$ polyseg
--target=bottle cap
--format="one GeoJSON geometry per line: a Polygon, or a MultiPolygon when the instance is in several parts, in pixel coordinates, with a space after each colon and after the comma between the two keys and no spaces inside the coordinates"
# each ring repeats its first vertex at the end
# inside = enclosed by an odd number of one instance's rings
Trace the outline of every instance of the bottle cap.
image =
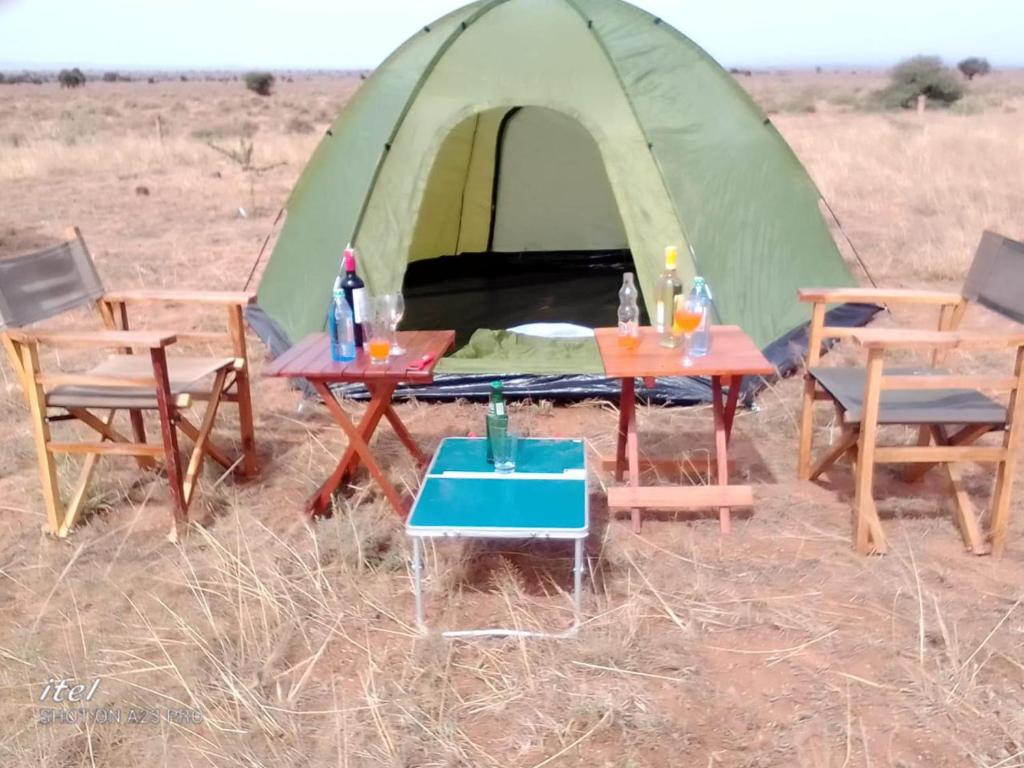
{"type": "Polygon", "coordinates": [[[634,279],[634,274],[631,272],[624,272],[623,277],[624,283],[633,283],[634,279]]]}
{"type": "Polygon", "coordinates": [[[491,382],[490,387],[493,392],[498,393],[502,392],[503,387],[503,383],[499,380],[500,381],[495,381],[491,382]]]}
{"type": "Polygon", "coordinates": [[[344,250],[343,259],[344,268],[346,272],[354,272],[356,268],[355,265],[355,252],[351,244],[348,244],[344,250]]]}
{"type": "Polygon", "coordinates": [[[669,269],[673,269],[677,267],[678,253],[678,248],[675,246],[669,246],[665,248],[665,266],[669,269]]]}

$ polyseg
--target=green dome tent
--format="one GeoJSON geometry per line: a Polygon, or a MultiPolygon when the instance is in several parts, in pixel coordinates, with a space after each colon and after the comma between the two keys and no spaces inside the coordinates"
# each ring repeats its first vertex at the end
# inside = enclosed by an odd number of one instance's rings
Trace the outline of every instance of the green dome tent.
{"type": "MultiPolygon", "coordinates": [[[[427,26],[402,45],[367,79],[322,139],[287,202],[287,216],[260,284],[252,323],[274,350],[323,328],[332,284],[345,243],[352,242],[360,255],[359,270],[372,293],[410,287],[406,274],[448,264],[441,273],[456,284],[463,271],[500,264],[473,297],[441,280],[428,292],[443,311],[437,327],[452,327],[470,315],[484,323],[505,304],[540,318],[579,322],[579,317],[558,317],[559,292],[532,303],[548,266],[565,265],[566,305],[606,304],[598,323],[614,325],[618,275],[599,293],[588,280],[587,254],[617,254],[636,273],[647,308],[652,308],[665,245],[680,245],[682,278],[704,275],[714,290],[717,321],[740,325],[764,347],[807,321],[807,309],[795,301],[798,286],[850,286],[852,279],[820,213],[818,191],[789,146],[738,83],[701,48],[660,19],[620,0],[479,0],[427,26]],[[512,302],[496,297],[503,278],[515,283],[519,267],[521,288],[512,302]]],[[[428,317],[420,325],[411,309],[405,328],[430,327],[428,317]]],[[[495,360],[496,375],[509,367],[495,360]]]]}

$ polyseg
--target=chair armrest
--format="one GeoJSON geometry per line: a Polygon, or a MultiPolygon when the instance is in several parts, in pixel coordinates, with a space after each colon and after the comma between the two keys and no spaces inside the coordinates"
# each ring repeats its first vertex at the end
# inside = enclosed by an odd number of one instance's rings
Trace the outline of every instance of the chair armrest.
{"type": "Polygon", "coordinates": [[[798,291],[799,301],[818,303],[896,303],[942,305],[955,305],[966,300],[959,294],[952,292],[910,289],[846,288],[805,288],[798,291]]]}
{"type": "Polygon", "coordinates": [[[254,303],[256,299],[256,293],[252,291],[218,291],[196,290],[160,289],[133,289],[107,292],[104,297],[106,301],[114,303],[150,303],[173,302],[233,306],[231,305],[244,306],[254,303]]]}
{"type": "Polygon", "coordinates": [[[850,335],[856,342],[869,349],[907,349],[920,348],[941,349],[964,348],[1018,348],[1024,345],[1024,333],[995,333],[975,331],[939,331],[896,329],[858,329],[850,335]]]}
{"type": "Polygon", "coordinates": [[[11,329],[7,332],[13,340],[24,344],[36,343],[60,347],[115,348],[156,349],[167,347],[177,341],[175,333],[163,331],[132,331],[92,330],[88,331],[53,329],[11,329]]]}

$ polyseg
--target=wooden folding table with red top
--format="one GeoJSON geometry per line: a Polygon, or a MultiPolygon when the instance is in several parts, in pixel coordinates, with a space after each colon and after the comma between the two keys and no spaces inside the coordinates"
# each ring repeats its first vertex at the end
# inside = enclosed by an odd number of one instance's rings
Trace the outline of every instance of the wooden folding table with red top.
{"type": "Polygon", "coordinates": [[[408,504],[389,481],[370,450],[369,442],[381,419],[386,417],[399,439],[420,466],[425,468],[428,459],[414,441],[392,406],[392,396],[400,383],[431,383],[435,364],[454,346],[454,331],[412,331],[398,333],[398,342],[407,351],[383,364],[373,364],[365,351],[359,349],[355,361],[337,362],[332,359],[328,334],[313,334],[291,348],[272,362],[264,373],[269,376],[306,379],[321,397],[334,419],[348,437],[348,444],[334,472],[307,501],[306,508],[312,514],[322,514],[329,509],[332,495],[351,475],[362,462],[396,511],[403,516],[408,512],[408,504]],[[371,399],[357,426],[331,391],[331,384],[362,383],[370,391],[371,399]]]}
{"type": "MultiPolygon", "coordinates": [[[[752,492],[749,486],[730,485],[728,475],[728,447],[743,377],[747,375],[771,375],[776,371],[750,338],[737,326],[712,326],[710,350],[706,355],[694,358],[693,367],[682,367],[682,348],[667,348],[660,345],[657,332],[651,327],[640,328],[640,344],[632,351],[621,345],[617,328],[596,329],[596,338],[607,376],[622,379],[617,449],[614,467],[616,480],[620,482],[628,464],[629,486],[609,488],[608,501],[610,510],[630,509],[634,532],[641,529],[641,508],[682,509],[719,508],[721,531],[728,534],[730,528],[730,507],[752,506],[752,492]],[[698,376],[711,378],[715,441],[715,462],[717,485],[703,486],[641,486],[635,403],[635,379],[640,378],[653,383],[653,378],[667,376],[698,376]],[[727,396],[722,390],[728,386],[727,396]]],[[[656,460],[650,463],[663,464],[667,462],[656,460]]]]}

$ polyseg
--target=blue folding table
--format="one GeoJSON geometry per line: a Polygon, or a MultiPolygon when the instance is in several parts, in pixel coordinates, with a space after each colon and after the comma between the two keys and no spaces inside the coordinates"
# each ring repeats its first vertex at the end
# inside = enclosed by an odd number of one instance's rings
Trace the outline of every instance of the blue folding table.
{"type": "MultiPolygon", "coordinates": [[[[590,529],[585,448],[581,439],[519,439],[515,472],[499,475],[486,460],[486,441],[479,438],[448,438],[443,440],[431,463],[407,521],[406,530],[412,540],[415,607],[417,624],[425,629],[422,588],[423,538],[525,539],[538,538],[574,541],[574,607],[576,620],[569,634],[575,631],[580,616],[584,542],[590,529]]],[[[502,635],[536,635],[541,633],[502,629],[447,631],[445,636],[502,635]]]]}

